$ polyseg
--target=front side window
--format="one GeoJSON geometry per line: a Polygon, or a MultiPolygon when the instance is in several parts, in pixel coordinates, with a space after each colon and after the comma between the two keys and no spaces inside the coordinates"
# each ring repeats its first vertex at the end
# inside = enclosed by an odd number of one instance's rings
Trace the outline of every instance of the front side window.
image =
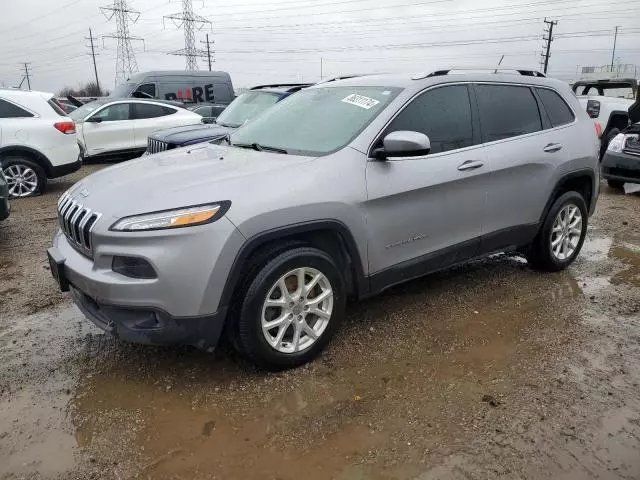
{"type": "Polygon", "coordinates": [[[421,132],[429,137],[431,145],[431,153],[437,153],[466,147],[474,145],[471,106],[467,85],[453,85],[432,89],[422,94],[414,100],[394,119],[386,130],[385,135],[392,132],[404,130],[421,132]]]}
{"type": "Polygon", "coordinates": [[[24,118],[33,117],[33,114],[22,108],[10,102],[0,99],[0,118],[24,118]]]}
{"type": "Polygon", "coordinates": [[[290,153],[317,156],[325,155],[341,149],[350,142],[383,111],[402,89],[395,87],[373,87],[353,85],[353,86],[320,87],[303,90],[281,101],[231,135],[231,144],[254,145],[282,149],[290,153]]]}
{"type": "Polygon", "coordinates": [[[129,120],[130,118],[129,109],[130,111],[130,103],[121,103],[108,106],[96,113],[94,116],[102,119],[102,121],[118,121],[129,120]]]}
{"type": "Polygon", "coordinates": [[[139,92],[150,98],[156,98],[156,89],[155,84],[151,83],[145,83],[147,84],[142,84],[135,90],[139,92]]]}
{"type": "Polygon", "coordinates": [[[217,119],[217,123],[221,125],[235,128],[242,125],[278,102],[280,96],[274,93],[257,91],[259,92],[248,92],[241,95],[232,102],[217,119]]]}
{"type": "Polygon", "coordinates": [[[158,105],[142,103],[135,103],[135,119],[144,119],[155,118],[168,115],[174,113],[176,110],[166,107],[158,105]]]}
{"type": "Polygon", "coordinates": [[[573,113],[561,96],[552,90],[545,88],[537,88],[536,90],[546,112],[553,127],[564,125],[573,122],[575,118],[573,113]]]}
{"type": "Polygon", "coordinates": [[[523,86],[478,84],[476,88],[480,113],[481,127],[485,143],[535,132],[542,130],[542,121],[535,97],[529,87],[523,86]]]}

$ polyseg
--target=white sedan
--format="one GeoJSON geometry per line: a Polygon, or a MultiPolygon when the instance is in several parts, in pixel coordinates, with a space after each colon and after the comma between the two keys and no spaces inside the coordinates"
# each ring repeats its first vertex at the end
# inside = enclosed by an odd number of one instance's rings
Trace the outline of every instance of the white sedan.
{"type": "Polygon", "coordinates": [[[156,101],[127,98],[128,99],[103,99],[85,104],[68,115],[76,122],[76,133],[84,159],[117,159],[122,160],[134,158],[140,156],[145,152],[147,145],[147,137],[155,131],[171,127],[199,124],[202,120],[201,116],[183,108],[156,101]]]}

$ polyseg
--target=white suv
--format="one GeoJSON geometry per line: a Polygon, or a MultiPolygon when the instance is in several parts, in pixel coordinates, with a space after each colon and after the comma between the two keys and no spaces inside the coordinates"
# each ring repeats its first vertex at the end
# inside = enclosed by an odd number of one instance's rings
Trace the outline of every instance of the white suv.
{"type": "Polygon", "coordinates": [[[80,168],[79,149],[75,133],[75,124],[63,111],[50,93],[5,89],[0,89],[0,163],[8,184],[10,197],[26,197],[40,194],[45,190],[47,178],[56,178],[74,172],[80,168]]]}

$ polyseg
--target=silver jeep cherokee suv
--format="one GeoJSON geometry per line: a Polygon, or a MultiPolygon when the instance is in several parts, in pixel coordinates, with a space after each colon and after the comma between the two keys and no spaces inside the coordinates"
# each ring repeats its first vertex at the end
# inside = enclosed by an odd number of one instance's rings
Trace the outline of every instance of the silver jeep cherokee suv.
{"type": "Polygon", "coordinates": [[[240,352],[264,369],[281,369],[307,363],[325,347],[341,324],[347,297],[362,299],[401,282],[495,252],[520,250],[536,269],[554,271],[567,267],[578,256],[599,189],[598,142],[593,123],[566,84],[527,70],[505,73],[457,73],[446,70],[412,78],[402,75],[367,76],[317,85],[287,98],[231,135],[228,146],[200,145],[135,160],[97,172],[74,185],[59,201],[60,228],[48,252],[53,273],[63,290],[70,290],[76,304],[96,326],[126,340],[149,344],[182,343],[212,350],[223,333],[240,352]]]}

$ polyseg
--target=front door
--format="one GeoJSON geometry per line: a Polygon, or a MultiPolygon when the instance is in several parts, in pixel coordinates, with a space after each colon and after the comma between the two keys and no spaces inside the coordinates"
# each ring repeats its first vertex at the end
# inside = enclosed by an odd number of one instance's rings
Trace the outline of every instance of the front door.
{"type": "Polygon", "coordinates": [[[472,257],[477,248],[486,209],[486,182],[490,171],[480,139],[475,113],[471,107],[469,86],[465,84],[437,86],[422,93],[411,101],[390,124],[380,137],[379,142],[389,132],[405,130],[425,133],[430,138],[431,148],[430,154],[417,157],[395,158],[385,161],[369,160],[366,173],[368,194],[366,214],[369,237],[369,270],[371,274],[379,273],[386,283],[393,283],[472,257]]]}
{"type": "Polygon", "coordinates": [[[118,152],[131,150],[134,145],[134,122],[131,117],[130,112],[130,103],[126,102],[108,105],[97,111],[86,120],[99,119],[99,122],[87,121],[83,122],[82,127],[86,151],[87,156],[103,155],[118,152]]]}

